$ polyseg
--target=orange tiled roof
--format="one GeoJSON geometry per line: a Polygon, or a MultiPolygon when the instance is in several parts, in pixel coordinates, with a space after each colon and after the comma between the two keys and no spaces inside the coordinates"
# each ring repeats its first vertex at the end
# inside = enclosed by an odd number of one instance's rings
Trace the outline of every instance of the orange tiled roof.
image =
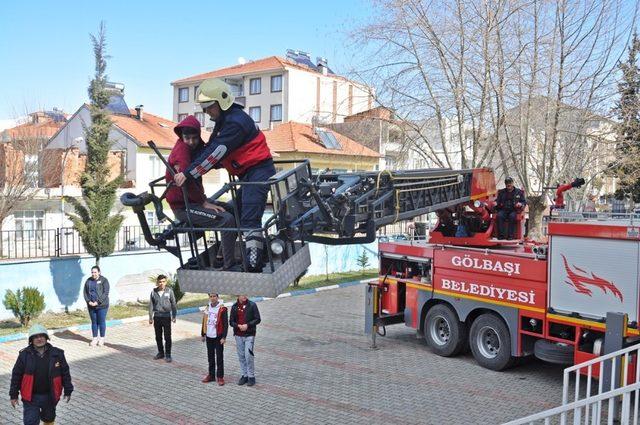
{"type": "Polygon", "coordinates": [[[143,120],[141,121],[136,118],[136,111],[132,109],[131,116],[127,116],[115,114],[110,115],[111,119],[116,126],[129,135],[142,146],[146,146],[147,141],[153,140],[160,149],[171,149],[175,144],[177,137],[173,130],[176,124],[173,121],[156,116],[147,112],[143,112],[143,120]]]}
{"type": "Polygon", "coordinates": [[[29,138],[38,138],[49,139],[66,123],[64,122],[47,121],[40,123],[33,123],[31,122],[19,125],[15,127],[6,130],[2,133],[5,139],[13,139],[13,140],[29,138]]]}
{"type": "Polygon", "coordinates": [[[267,139],[268,144],[271,150],[277,152],[294,152],[333,155],[340,155],[361,156],[373,158],[377,158],[381,155],[373,150],[345,136],[327,129],[322,130],[333,133],[342,148],[343,149],[328,149],[324,147],[322,143],[314,132],[311,125],[294,122],[287,122],[277,126],[272,130],[267,130],[263,131],[267,139]]]}
{"type": "MultiPolygon", "coordinates": [[[[316,69],[305,66],[289,59],[276,56],[269,57],[241,64],[234,65],[209,72],[203,73],[177,80],[172,82],[172,84],[178,84],[204,80],[204,79],[229,76],[231,75],[246,74],[261,72],[269,70],[283,70],[287,67],[300,69],[311,72],[318,73],[316,69]]],[[[331,77],[338,78],[343,78],[336,75],[331,75],[331,77]]]]}

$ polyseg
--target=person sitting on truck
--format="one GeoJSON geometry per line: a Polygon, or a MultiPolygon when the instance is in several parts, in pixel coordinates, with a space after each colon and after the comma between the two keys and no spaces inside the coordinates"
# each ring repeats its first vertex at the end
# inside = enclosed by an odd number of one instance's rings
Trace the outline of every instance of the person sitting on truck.
{"type": "MultiPolygon", "coordinates": [[[[208,143],[202,151],[188,167],[174,177],[179,187],[186,182],[198,179],[213,168],[224,168],[232,175],[238,176],[240,183],[267,182],[276,172],[272,157],[263,132],[258,129],[254,121],[243,109],[242,105],[235,103],[231,88],[222,80],[213,78],[204,81],[198,88],[196,100],[215,123],[214,128],[208,143]]],[[[262,261],[263,241],[261,223],[265,208],[269,186],[265,184],[250,184],[241,187],[237,192],[234,207],[239,215],[240,227],[254,229],[247,232],[246,240],[248,272],[262,272],[262,261]]]]}
{"type": "MultiPolygon", "coordinates": [[[[201,177],[190,180],[186,188],[189,206],[189,214],[187,214],[183,192],[178,186],[172,186],[167,190],[166,199],[170,206],[176,219],[189,224],[189,218],[193,227],[212,228],[226,228],[235,227],[235,221],[233,215],[225,210],[222,206],[207,202],[201,177]]],[[[170,154],[168,160],[169,164],[178,172],[185,170],[190,166],[192,156],[200,154],[205,146],[200,134],[201,124],[194,116],[189,115],[174,128],[174,132],[179,137],[170,154]]],[[[235,265],[235,248],[236,232],[230,231],[222,231],[221,236],[222,266],[224,270],[232,270],[235,265]]],[[[165,176],[167,183],[173,181],[171,174],[167,169],[165,176]]],[[[219,267],[221,264],[213,264],[219,267]]],[[[220,261],[219,257],[216,261],[220,261]]]]}
{"type": "Polygon", "coordinates": [[[511,240],[515,238],[516,224],[517,214],[523,210],[526,205],[526,199],[524,193],[521,189],[515,187],[513,178],[507,177],[505,180],[505,188],[499,190],[496,202],[496,209],[498,212],[498,239],[504,239],[511,240]]]}

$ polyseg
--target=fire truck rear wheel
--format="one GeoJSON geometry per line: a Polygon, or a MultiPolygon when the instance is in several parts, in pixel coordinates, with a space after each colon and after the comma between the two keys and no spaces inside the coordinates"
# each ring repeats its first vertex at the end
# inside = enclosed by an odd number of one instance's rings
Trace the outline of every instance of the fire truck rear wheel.
{"type": "Polygon", "coordinates": [[[459,354],[466,344],[467,336],[467,328],[465,324],[459,321],[457,314],[449,307],[441,303],[430,308],[426,315],[423,328],[424,330],[425,340],[434,353],[441,356],[450,357],[459,354]]]}
{"type": "Polygon", "coordinates": [[[511,344],[509,331],[502,319],[492,314],[483,314],[474,320],[470,330],[469,342],[472,353],[479,365],[489,369],[499,371],[509,368],[514,363],[514,357],[511,356],[511,344]]]}

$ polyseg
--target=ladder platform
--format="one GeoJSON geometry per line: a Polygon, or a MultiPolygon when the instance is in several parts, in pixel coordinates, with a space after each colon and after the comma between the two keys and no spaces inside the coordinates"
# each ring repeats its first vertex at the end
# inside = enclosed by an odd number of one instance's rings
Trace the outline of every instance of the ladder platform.
{"type": "Polygon", "coordinates": [[[274,269],[273,273],[267,264],[262,273],[255,273],[222,271],[210,269],[186,269],[181,267],[177,271],[177,276],[182,292],[209,293],[213,292],[228,295],[245,295],[253,297],[259,296],[273,298],[280,294],[296,280],[304,274],[311,263],[310,253],[308,244],[301,245],[297,243],[297,249],[295,254],[287,259],[284,263],[274,260],[274,269]]]}

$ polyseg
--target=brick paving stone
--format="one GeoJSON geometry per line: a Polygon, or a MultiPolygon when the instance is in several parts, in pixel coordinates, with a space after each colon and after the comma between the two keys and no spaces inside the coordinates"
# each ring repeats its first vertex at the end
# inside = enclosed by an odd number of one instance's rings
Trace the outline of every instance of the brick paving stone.
{"type": "MultiPolygon", "coordinates": [[[[53,344],[64,349],[70,364],[76,390],[69,404],[60,403],[58,410],[59,424],[192,424],[211,423],[212,413],[225,424],[246,423],[247,416],[259,424],[306,424],[329,423],[370,424],[387,423],[428,424],[487,424],[498,423],[557,406],[561,400],[562,368],[532,360],[505,372],[493,372],[478,366],[469,353],[456,358],[442,358],[430,353],[414,330],[400,325],[387,327],[387,336],[378,338],[378,350],[371,350],[369,339],[363,335],[364,309],[363,286],[356,286],[302,296],[271,300],[258,303],[263,320],[256,339],[256,373],[258,384],[252,388],[236,386],[239,373],[233,336],[229,336],[225,351],[225,387],[199,383],[206,370],[206,348],[199,338],[199,314],[181,315],[173,330],[173,364],[154,361],[155,345],[152,326],[142,321],[107,329],[107,347],[89,347],[89,332],[66,332],[52,336],[53,344]]],[[[0,386],[8,391],[11,368],[24,341],[0,344],[0,386]]],[[[21,410],[14,411],[7,400],[0,404],[0,424],[21,424],[21,410]]]]}

